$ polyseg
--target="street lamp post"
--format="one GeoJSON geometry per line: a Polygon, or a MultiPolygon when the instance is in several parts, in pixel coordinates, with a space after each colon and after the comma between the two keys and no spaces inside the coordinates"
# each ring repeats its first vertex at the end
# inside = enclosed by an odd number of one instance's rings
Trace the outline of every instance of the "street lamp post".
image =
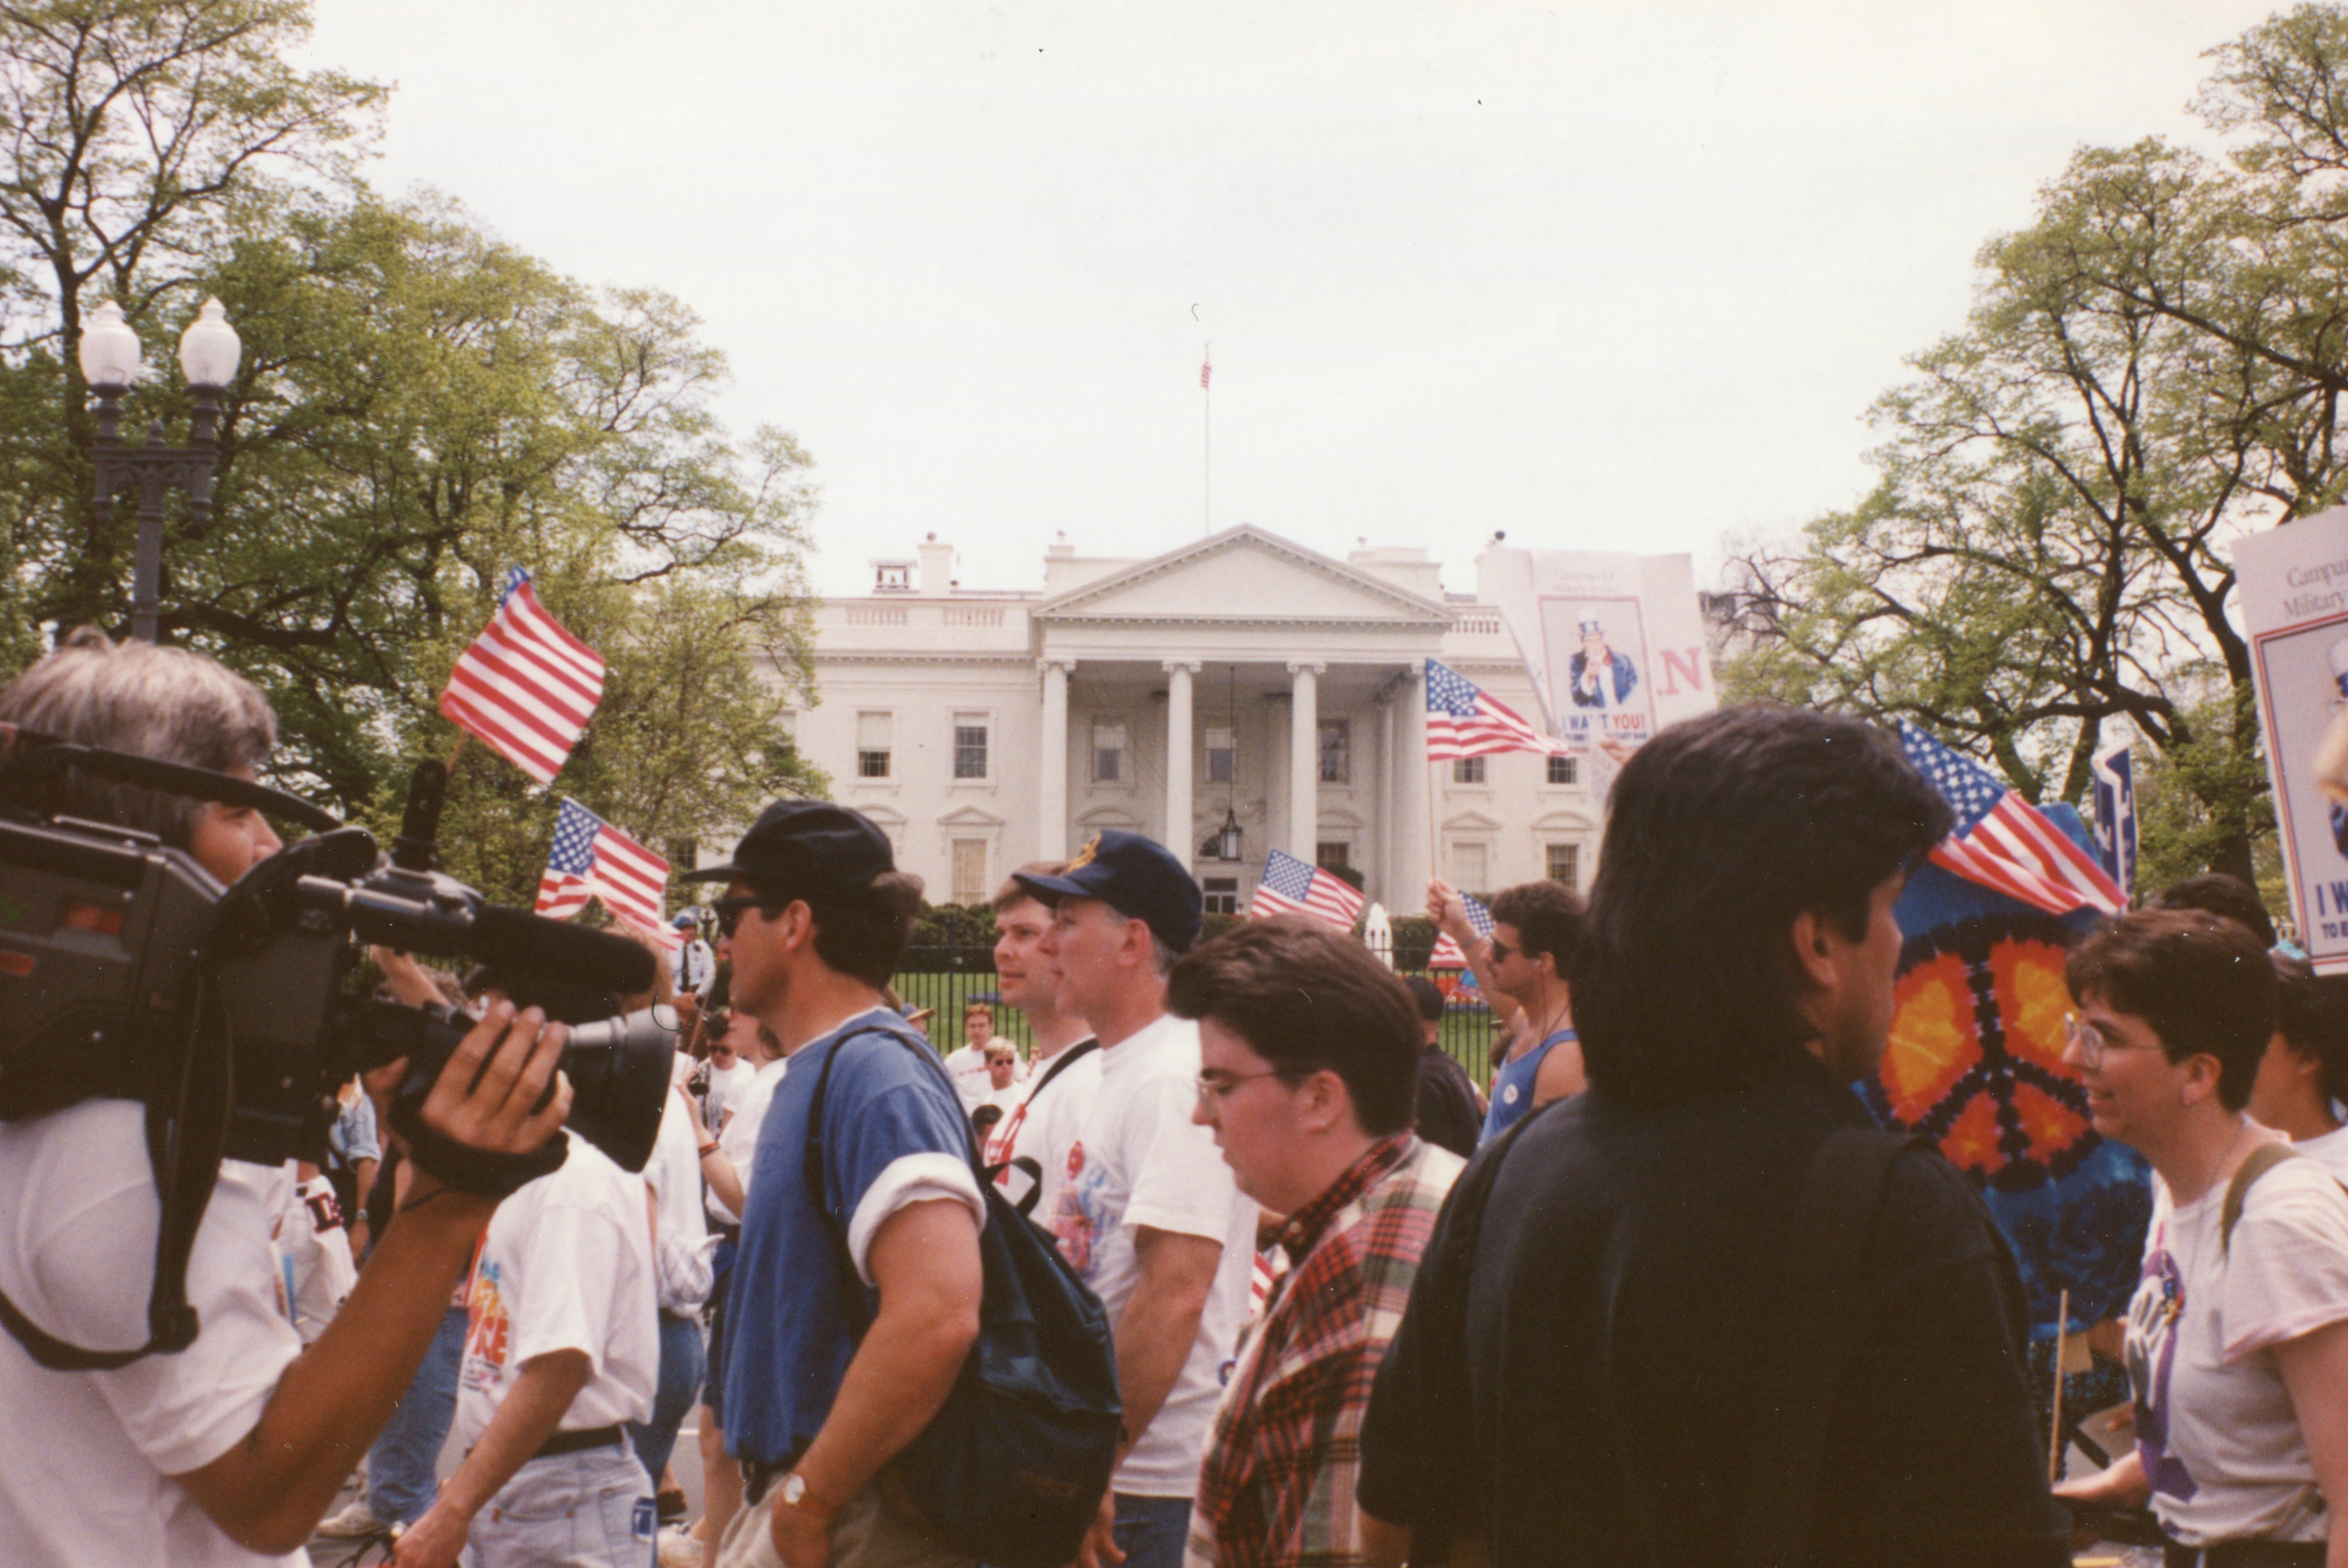
{"type": "Polygon", "coordinates": [[[151,424],[144,444],[130,446],[118,437],[122,395],[139,373],[142,354],[139,340],[114,301],[99,305],[83,333],[77,356],[86,380],[96,395],[97,436],[92,451],[95,504],[102,518],[118,495],[136,487],[139,504],[132,600],[132,637],[151,642],[157,639],[163,526],[168,492],[176,488],[187,495],[191,509],[200,520],[208,514],[217,455],[218,423],[225,390],[232,381],[242,354],[240,341],[217,298],[210,299],[180,339],[179,358],[196,401],[191,441],[185,447],[166,446],[160,421],[151,424]]]}

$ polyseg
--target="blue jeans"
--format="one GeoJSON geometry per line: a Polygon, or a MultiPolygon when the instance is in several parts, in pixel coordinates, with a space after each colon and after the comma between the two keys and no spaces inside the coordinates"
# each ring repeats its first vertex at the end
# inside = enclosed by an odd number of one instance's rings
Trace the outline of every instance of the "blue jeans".
{"type": "Polygon", "coordinates": [[[1182,1568],[1192,1501],[1187,1497],[1155,1497],[1118,1493],[1117,1497],[1113,1540],[1125,1555],[1124,1568],[1182,1568]]]}
{"type": "Polygon", "coordinates": [[[466,1307],[448,1308],[409,1387],[369,1452],[366,1494],[370,1508],[379,1521],[412,1524],[423,1516],[437,1496],[437,1464],[452,1423],[468,1317],[466,1307]]]}
{"type": "Polygon", "coordinates": [[[617,1445],[526,1461],[473,1522],[460,1561],[465,1568],[653,1568],[655,1561],[655,1508],[649,1480],[627,1445],[617,1445]]]}
{"type": "Polygon", "coordinates": [[[683,1419],[692,1406],[702,1381],[705,1352],[698,1323],[692,1317],[675,1316],[664,1311],[659,1315],[660,1348],[658,1376],[651,1419],[647,1423],[628,1423],[628,1435],[637,1455],[656,1489],[668,1462],[683,1419]]]}

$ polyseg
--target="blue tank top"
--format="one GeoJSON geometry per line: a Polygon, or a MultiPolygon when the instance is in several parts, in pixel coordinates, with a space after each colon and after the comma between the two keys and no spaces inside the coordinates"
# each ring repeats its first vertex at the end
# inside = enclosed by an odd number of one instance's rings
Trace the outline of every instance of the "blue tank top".
{"type": "Polygon", "coordinates": [[[1550,1035],[1535,1048],[1504,1065],[1494,1078],[1488,1112],[1482,1128],[1481,1140],[1491,1139],[1532,1110],[1535,1084],[1542,1063],[1550,1050],[1559,1043],[1578,1040],[1577,1031],[1568,1028],[1550,1035]]]}

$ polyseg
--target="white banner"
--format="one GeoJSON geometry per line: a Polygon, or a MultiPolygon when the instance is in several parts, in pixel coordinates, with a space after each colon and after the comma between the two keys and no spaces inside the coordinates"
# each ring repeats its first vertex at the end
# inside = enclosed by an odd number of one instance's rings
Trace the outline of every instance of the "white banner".
{"type": "Polygon", "coordinates": [[[1478,559],[1480,598],[1499,607],[1534,683],[1545,731],[1594,759],[1601,775],[1663,726],[1713,709],[1717,702],[1690,558],[1610,552],[1537,551],[1495,546],[1478,559]]]}
{"type": "Polygon", "coordinates": [[[2348,507],[2247,537],[2237,544],[2238,600],[2250,644],[2254,679],[2292,907],[2302,943],[2319,973],[2348,972],[2348,810],[2327,795],[2318,781],[2317,756],[2334,721],[2348,706],[2348,507]]]}

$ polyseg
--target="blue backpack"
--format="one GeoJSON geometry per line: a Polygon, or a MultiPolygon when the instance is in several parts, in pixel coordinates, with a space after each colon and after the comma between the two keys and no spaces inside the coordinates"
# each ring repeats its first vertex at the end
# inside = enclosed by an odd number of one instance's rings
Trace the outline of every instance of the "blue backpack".
{"type": "MultiPolygon", "coordinates": [[[[996,1568],[1064,1568],[1074,1560],[1111,1481],[1122,1413],[1108,1323],[1100,1301],[1061,1256],[1052,1237],[1016,1210],[983,1169],[973,1132],[968,1157],[988,1211],[979,1239],[984,1281],[979,1334],[942,1409],[891,1464],[911,1506],[942,1539],[996,1568]]],[[[960,1101],[929,1043],[884,1027],[842,1039],[826,1056],[810,1104],[802,1176],[834,1244],[836,1280],[851,1332],[860,1344],[871,1314],[824,1177],[824,1109],[830,1071],[843,1051],[869,1035],[884,1035],[928,1062],[952,1104],[960,1101]]]]}

